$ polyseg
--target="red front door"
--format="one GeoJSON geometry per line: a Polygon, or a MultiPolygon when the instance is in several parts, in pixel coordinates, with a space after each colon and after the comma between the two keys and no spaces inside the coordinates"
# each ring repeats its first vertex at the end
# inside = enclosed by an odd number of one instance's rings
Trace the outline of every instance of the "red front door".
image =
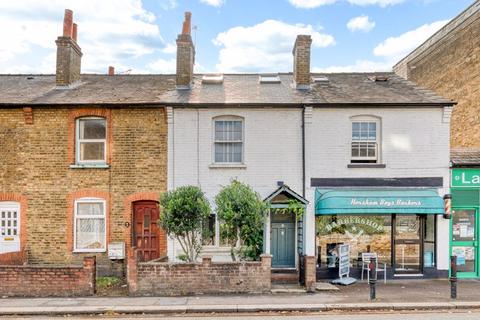
{"type": "Polygon", "coordinates": [[[139,202],[135,202],[133,206],[133,244],[137,249],[139,253],[139,257],[140,261],[149,261],[160,257],[160,253],[165,254],[160,246],[161,238],[163,238],[163,231],[157,225],[159,217],[159,210],[158,203],[153,201],[141,201],[139,202]]]}

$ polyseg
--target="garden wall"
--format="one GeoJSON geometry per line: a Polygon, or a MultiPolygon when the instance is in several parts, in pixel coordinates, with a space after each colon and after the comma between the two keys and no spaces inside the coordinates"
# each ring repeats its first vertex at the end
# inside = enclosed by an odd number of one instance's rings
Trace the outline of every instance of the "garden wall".
{"type": "Polygon", "coordinates": [[[88,257],[83,259],[83,266],[66,266],[28,265],[22,266],[4,265],[0,265],[0,296],[48,297],[49,296],[85,296],[94,295],[95,289],[96,261],[94,257],[88,257]]]}
{"type": "Polygon", "coordinates": [[[130,294],[148,296],[170,296],[200,294],[243,293],[258,293],[269,292],[271,288],[271,255],[262,255],[260,262],[225,262],[221,263],[213,262],[211,257],[203,257],[202,263],[171,263],[153,262],[135,263],[134,253],[129,256],[128,267],[128,281],[130,294]]]}

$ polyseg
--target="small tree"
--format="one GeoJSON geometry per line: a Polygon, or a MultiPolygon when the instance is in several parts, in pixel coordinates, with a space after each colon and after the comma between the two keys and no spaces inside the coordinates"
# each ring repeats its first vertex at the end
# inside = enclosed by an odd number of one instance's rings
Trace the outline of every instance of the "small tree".
{"type": "Polygon", "coordinates": [[[229,186],[224,187],[216,197],[215,201],[216,203],[217,216],[222,221],[221,230],[222,236],[228,239],[231,246],[231,255],[233,260],[236,261],[238,256],[242,259],[253,260],[257,260],[262,251],[263,245],[263,234],[264,216],[267,206],[261,199],[259,195],[249,186],[234,179],[229,186]]]}
{"type": "Polygon", "coordinates": [[[170,235],[176,238],[180,244],[184,252],[188,262],[195,262],[201,250],[201,239],[202,223],[210,215],[210,206],[201,189],[195,186],[183,186],[175,190],[163,194],[160,201],[163,211],[159,221],[164,230],[170,235]]]}

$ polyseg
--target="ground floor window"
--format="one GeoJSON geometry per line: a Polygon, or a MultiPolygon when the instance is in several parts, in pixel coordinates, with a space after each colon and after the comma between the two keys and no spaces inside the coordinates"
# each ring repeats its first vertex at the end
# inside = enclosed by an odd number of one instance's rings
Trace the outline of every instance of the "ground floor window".
{"type": "Polygon", "coordinates": [[[350,266],[361,268],[362,264],[362,253],[374,253],[378,258],[378,263],[394,269],[395,273],[421,273],[426,268],[434,267],[436,262],[435,233],[436,215],[417,215],[413,214],[395,215],[321,215],[316,218],[317,267],[321,268],[332,269],[338,268],[338,247],[342,244],[350,244],[350,266]]]}
{"type": "Polygon", "coordinates": [[[74,242],[74,251],[79,252],[103,252],[106,248],[106,205],[105,200],[101,199],[84,198],[75,201],[74,242]]]}

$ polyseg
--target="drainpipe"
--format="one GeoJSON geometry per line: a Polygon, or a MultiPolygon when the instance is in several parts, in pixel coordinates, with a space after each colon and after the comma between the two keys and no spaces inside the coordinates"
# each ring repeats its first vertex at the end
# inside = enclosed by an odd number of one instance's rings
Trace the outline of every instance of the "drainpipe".
{"type": "Polygon", "coordinates": [[[303,107],[302,112],[302,195],[305,199],[306,187],[305,189],[306,177],[305,158],[305,107],[303,107]]]}

